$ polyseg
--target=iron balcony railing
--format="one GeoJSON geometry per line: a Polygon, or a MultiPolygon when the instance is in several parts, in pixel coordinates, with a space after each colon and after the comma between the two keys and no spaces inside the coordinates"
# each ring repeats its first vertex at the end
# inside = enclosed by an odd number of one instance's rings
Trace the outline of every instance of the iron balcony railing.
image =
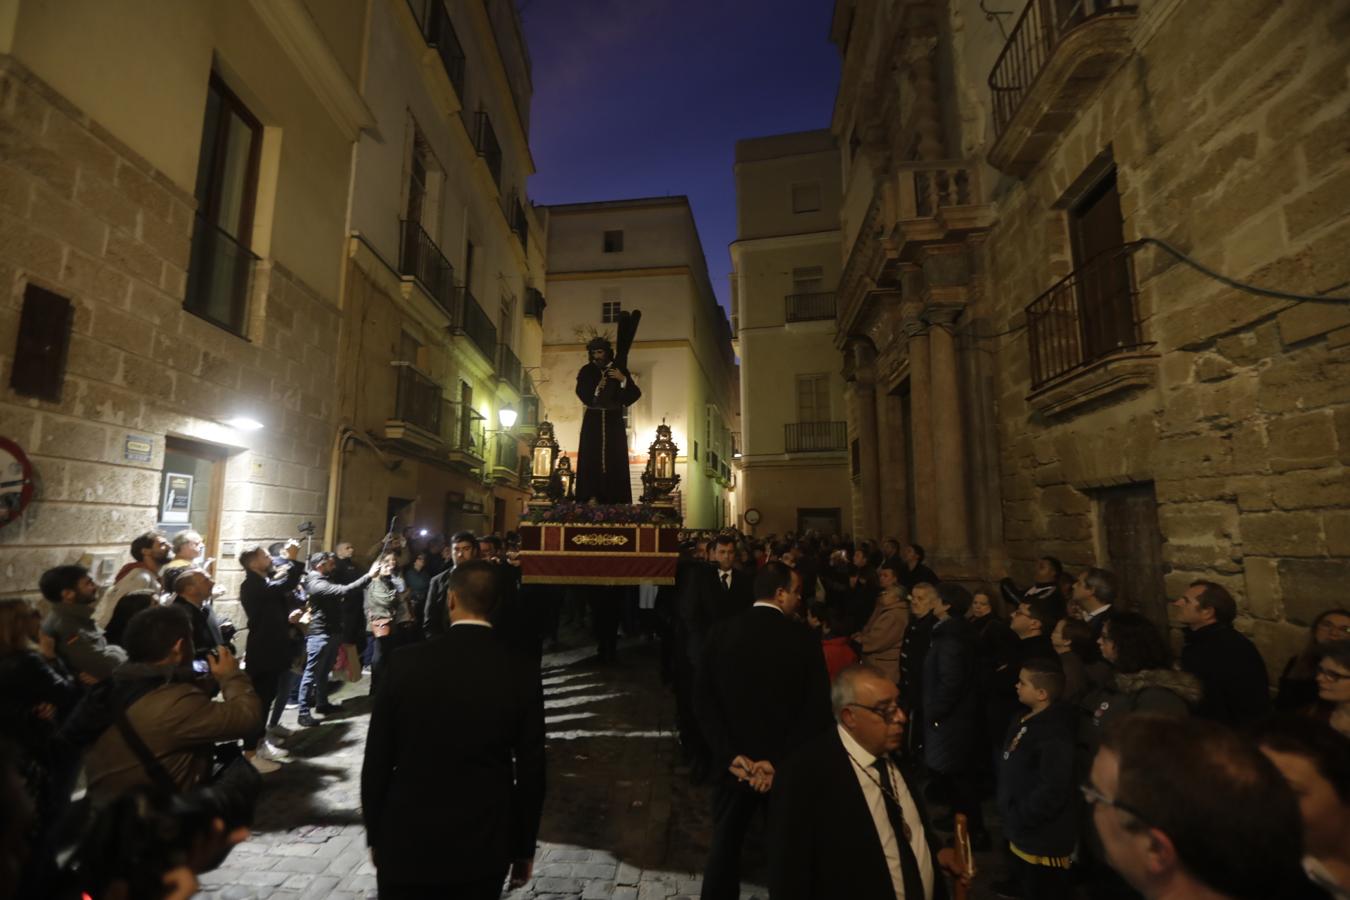
{"type": "Polygon", "coordinates": [[[1142,344],[1137,312],[1137,295],[1132,254],[1141,246],[1135,243],[1102,253],[1057,282],[1028,305],[1025,310],[1029,347],[1032,390],[1120,350],[1137,348],[1142,344]]]}
{"type": "Polygon", "coordinates": [[[184,308],[209,321],[238,335],[244,335],[249,296],[258,257],[227,232],[198,214],[196,218],[191,245],[184,308]]]}
{"type": "Polygon", "coordinates": [[[789,294],[785,296],[785,318],[788,323],[834,319],[836,315],[836,296],[834,292],[814,292],[810,293],[789,294]]]}
{"type": "Polygon", "coordinates": [[[524,293],[524,307],[523,312],[524,316],[534,318],[542,322],[543,315],[547,304],[544,296],[537,288],[527,287],[524,293]]]}
{"type": "Polygon", "coordinates": [[[463,98],[466,68],[465,56],[443,0],[408,0],[410,8],[428,45],[436,50],[448,77],[458,97],[463,98]]]}
{"type": "Polygon", "coordinates": [[[996,134],[1001,135],[1014,117],[1030,89],[1053,56],[1065,35],[1084,22],[1101,15],[1135,13],[1138,5],[1117,0],[1030,0],[1014,26],[988,78],[994,104],[993,110],[996,134]]]}
{"type": "Polygon", "coordinates": [[[476,113],[475,130],[475,147],[478,154],[484,158],[495,184],[500,190],[502,170],[502,151],[489,117],[488,112],[480,110],[476,113]]]}
{"type": "Polygon", "coordinates": [[[523,395],[520,400],[519,416],[516,425],[517,429],[534,431],[539,423],[539,397],[532,395],[523,395]]]}
{"type": "Polygon", "coordinates": [[[437,245],[419,223],[411,220],[402,220],[400,248],[400,274],[415,278],[442,309],[448,314],[453,314],[455,289],[453,267],[437,245]]]}
{"type": "Polygon", "coordinates": [[[466,412],[460,404],[443,401],[441,407],[441,440],[450,452],[464,455],[480,461],[484,458],[483,444],[485,440],[484,419],[478,412],[469,408],[466,412]]]}
{"type": "Polygon", "coordinates": [[[497,329],[467,287],[461,287],[452,323],[452,330],[467,335],[470,339],[490,362],[496,363],[497,343],[497,329]]]}
{"type": "Polygon", "coordinates": [[[847,423],[842,421],[826,421],[824,422],[808,422],[788,423],[784,425],[784,437],[785,453],[843,451],[847,445],[847,423]]]}
{"type": "Polygon", "coordinates": [[[441,429],[442,393],[437,384],[406,361],[396,361],[391,364],[396,368],[396,379],[395,420],[411,424],[433,435],[440,435],[441,429]]]}
{"type": "Polygon", "coordinates": [[[492,463],[494,470],[508,470],[513,476],[518,474],[520,457],[518,443],[514,436],[506,432],[500,432],[495,435],[492,463]]]}
{"type": "Polygon", "coordinates": [[[518,394],[523,392],[523,384],[524,370],[518,357],[506,343],[499,343],[497,347],[496,370],[498,378],[513,388],[518,394]]]}

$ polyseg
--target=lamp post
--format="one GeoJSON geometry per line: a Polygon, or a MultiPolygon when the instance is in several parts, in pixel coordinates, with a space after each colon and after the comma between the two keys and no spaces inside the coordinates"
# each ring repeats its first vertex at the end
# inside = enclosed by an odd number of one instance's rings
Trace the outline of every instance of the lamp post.
{"type": "Polygon", "coordinates": [[[536,507],[545,507],[551,504],[550,490],[559,449],[554,433],[554,428],[551,422],[543,421],[538,425],[536,438],[532,446],[530,483],[533,495],[529,505],[536,507]]]}
{"type": "Polygon", "coordinates": [[[649,448],[649,461],[642,477],[644,491],[640,501],[656,506],[667,507],[673,506],[670,495],[681,480],[675,469],[675,463],[679,453],[677,445],[673,442],[671,429],[664,421],[656,428],[656,437],[649,448]]]}

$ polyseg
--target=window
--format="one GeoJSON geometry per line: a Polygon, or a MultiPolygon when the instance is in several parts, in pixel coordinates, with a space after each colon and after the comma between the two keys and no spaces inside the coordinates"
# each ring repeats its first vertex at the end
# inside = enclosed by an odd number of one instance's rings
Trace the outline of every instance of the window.
{"type": "Polygon", "coordinates": [[[236,334],[243,334],[250,278],[256,258],[249,249],[256,195],[262,129],[259,122],[215,74],[210,76],[195,191],[198,207],[194,227],[184,308],[236,334]]]}
{"type": "Polygon", "coordinates": [[[792,205],[794,213],[802,213],[819,211],[821,207],[821,189],[819,181],[808,183],[796,184],[792,186],[792,205]]]}
{"type": "Polygon", "coordinates": [[[398,360],[421,368],[422,346],[416,338],[405,331],[400,331],[400,346],[398,360]]]}
{"type": "Polygon", "coordinates": [[[603,252],[608,253],[613,253],[622,252],[624,248],[624,234],[623,230],[608,230],[604,232],[603,241],[603,252]]]}
{"type": "Polygon", "coordinates": [[[1071,207],[1069,216],[1070,234],[1077,284],[1077,299],[1085,361],[1095,359],[1122,347],[1137,344],[1134,316],[1133,292],[1128,259],[1124,251],[1123,223],[1115,171],[1113,167],[1105,176],[1071,207]]]}
{"type": "Polygon", "coordinates": [[[474,270],[475,256],[476,249],[474,243],[470,240],[466,241],[465,258],[463,278],[463,284],[466,291],[472,295],[472,278],[474,270]]]}
{"type": "Polygon", "coordinates": [[[797,375],[796,382],[797,410],[797,422],[802,423],[830,422],[829,374],[797,375]]]}
{"type": "Polygon", "coordinates": [[[409,190],[406,217],[408,221],[421,224],[424,220],[428,197],[429,170],[431,169],[431,153],[425,137],[414,124],[410,165],[409,190]]]}
{"type": "Polygon", "coordinates": [[[621,302],[616,300],[604,300],[602,303],[602,323],[614,323],[618,321],[621,310],[621,302]]]}
{"type": "Polygon", "coordinates": [[[693,443],[693,460],[698,462],[699,456],[699,445],[696,439],[693,443]]]}
{"type": "Polygon", "coordinates": [[[10,384],[16,394],[58,403],[61,399],[73,319],[73,307],[69,299],[29,283],[25,288],[23,305],[15,344],[10,384]]]}
{"type": "Polygon", "coordinates": [[[797,267],[792,270],[793,287],[792,294],[803,294],[818,293],[822,291],[824,286],[823,275],[823,267],[819,266],[797,267]]]}
{"type": "Polygon", "coordinates": [[[514,318],[516,300],[515,296],[507,291],[503,291],[500,296],[498,338],[500,342],[508,347],[512,345],[514,318]]]}

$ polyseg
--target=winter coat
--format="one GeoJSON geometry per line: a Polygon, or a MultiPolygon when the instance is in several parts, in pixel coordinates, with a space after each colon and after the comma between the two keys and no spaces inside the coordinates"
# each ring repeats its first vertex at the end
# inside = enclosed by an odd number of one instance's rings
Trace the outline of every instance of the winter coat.
{"type": "Polygon", "coordinates": [[[890,681],[898,683],[900,675],[900,650],[909,615],[908,610],[897,602],[888,606],[877,604],[859,635],[859,641],[862,662],[874,666],[883,672],[890,681]]]}
{"type": "Polygon", "coordinates": [[[1031,855],[1053,857],[1068,857],[1074,850],[1077,834],[1077,791],[1074,778],[1075,710],[1067,704],[1057,702],[1035,716],[1014,718],[1009,724],[998,760],[998,805],[1006,838],[1019,849],[1031,855]]]}
{"type": "Polygon", "coordinates": [[[1262,658],[1252,642],[1228,625],[1214,624],[1195,630],[1187,630],[1181,658],[1181,669],[1198,677],[1205,690],[1196,714],[1235,727],[1248,725],[1270,712],[1271,706],[1266,668],[1262,658]]]}
{"type": "Polygon", "coordinates": [[[924,662],[922,682],[922,718],[924,733],[924,758],[928,767],[939,773],[964,773],[973,762],[975,746],[978,739],[978,676],[974,645],[968,624],[962,619],[950,617],[934,625],[929,649],[924,662]]]}
{"type": "Polygon", "coordinates": [[[248,570],[240,590],[240,600],[248,619],[247,659],[250,666],[258,671],[282,671],[288,668],[293,658],[292,628],[288,615],[298,607],[294,592],[303,573],[303,565],[294,561],[284,575],[268,578],[248,570]]]}
{"type": "Polygon", "coordinates": [[[41,626],[42,632],[53,638],[58,656],[73,676],[84,672],[96,679],[106,678],[120,665],[126,661],[127,656],[122,648],[108,643],[102,629],[94,621],[94,608],[88,605],[65,603],[52,604],[48,615],[41,626]]]}
{"type": "Polygon", "coordinates": [[[1170,669],[1150,669],[1134,673],[1117,673],[1106,687],[1090,692],[1080,705],[1086,716],[1079,730],[1079,744],[1086,749],[1088,760],[1094,755],[1106,730],[1116,721],[1129,713],[1143,712],[1180,717],[1189,715],[1196,710],[1202,701],[1203,687],[1196,677],[1188,673],[1170,669]]]}
{"type": "Polygon", "coordinates": [[[306,577],[305,587],[309,602],[311,616],[308,633],[341,636],[343,629],[344,603],[353,595],[360,604],[366,586],[373,577],[368,573],[347,584],[341,584],[317,571],[311,571],[306,577]]]}

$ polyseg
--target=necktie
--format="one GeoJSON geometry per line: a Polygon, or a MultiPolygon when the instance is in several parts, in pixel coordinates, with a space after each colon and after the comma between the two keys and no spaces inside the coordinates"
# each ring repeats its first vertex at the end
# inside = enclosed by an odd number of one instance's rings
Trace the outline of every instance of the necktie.
{"type": "Polygon", "coordinates": [[[731,587],[731,571],[725,571],[721,573],[721,579],[724,590],[729,591],[731,587]]]}
{"type": "Polygon", "coordinates": [[[873,762],[873,767],[878,773],[887,815],[896,836],[900,859],[900,865],[906,900],[924,900],[925,896],[922,878],[916,856],[910,842],[911,830],[904,820],[903,813],[896,799],[886,759],[882,757],[873,762]]]}

